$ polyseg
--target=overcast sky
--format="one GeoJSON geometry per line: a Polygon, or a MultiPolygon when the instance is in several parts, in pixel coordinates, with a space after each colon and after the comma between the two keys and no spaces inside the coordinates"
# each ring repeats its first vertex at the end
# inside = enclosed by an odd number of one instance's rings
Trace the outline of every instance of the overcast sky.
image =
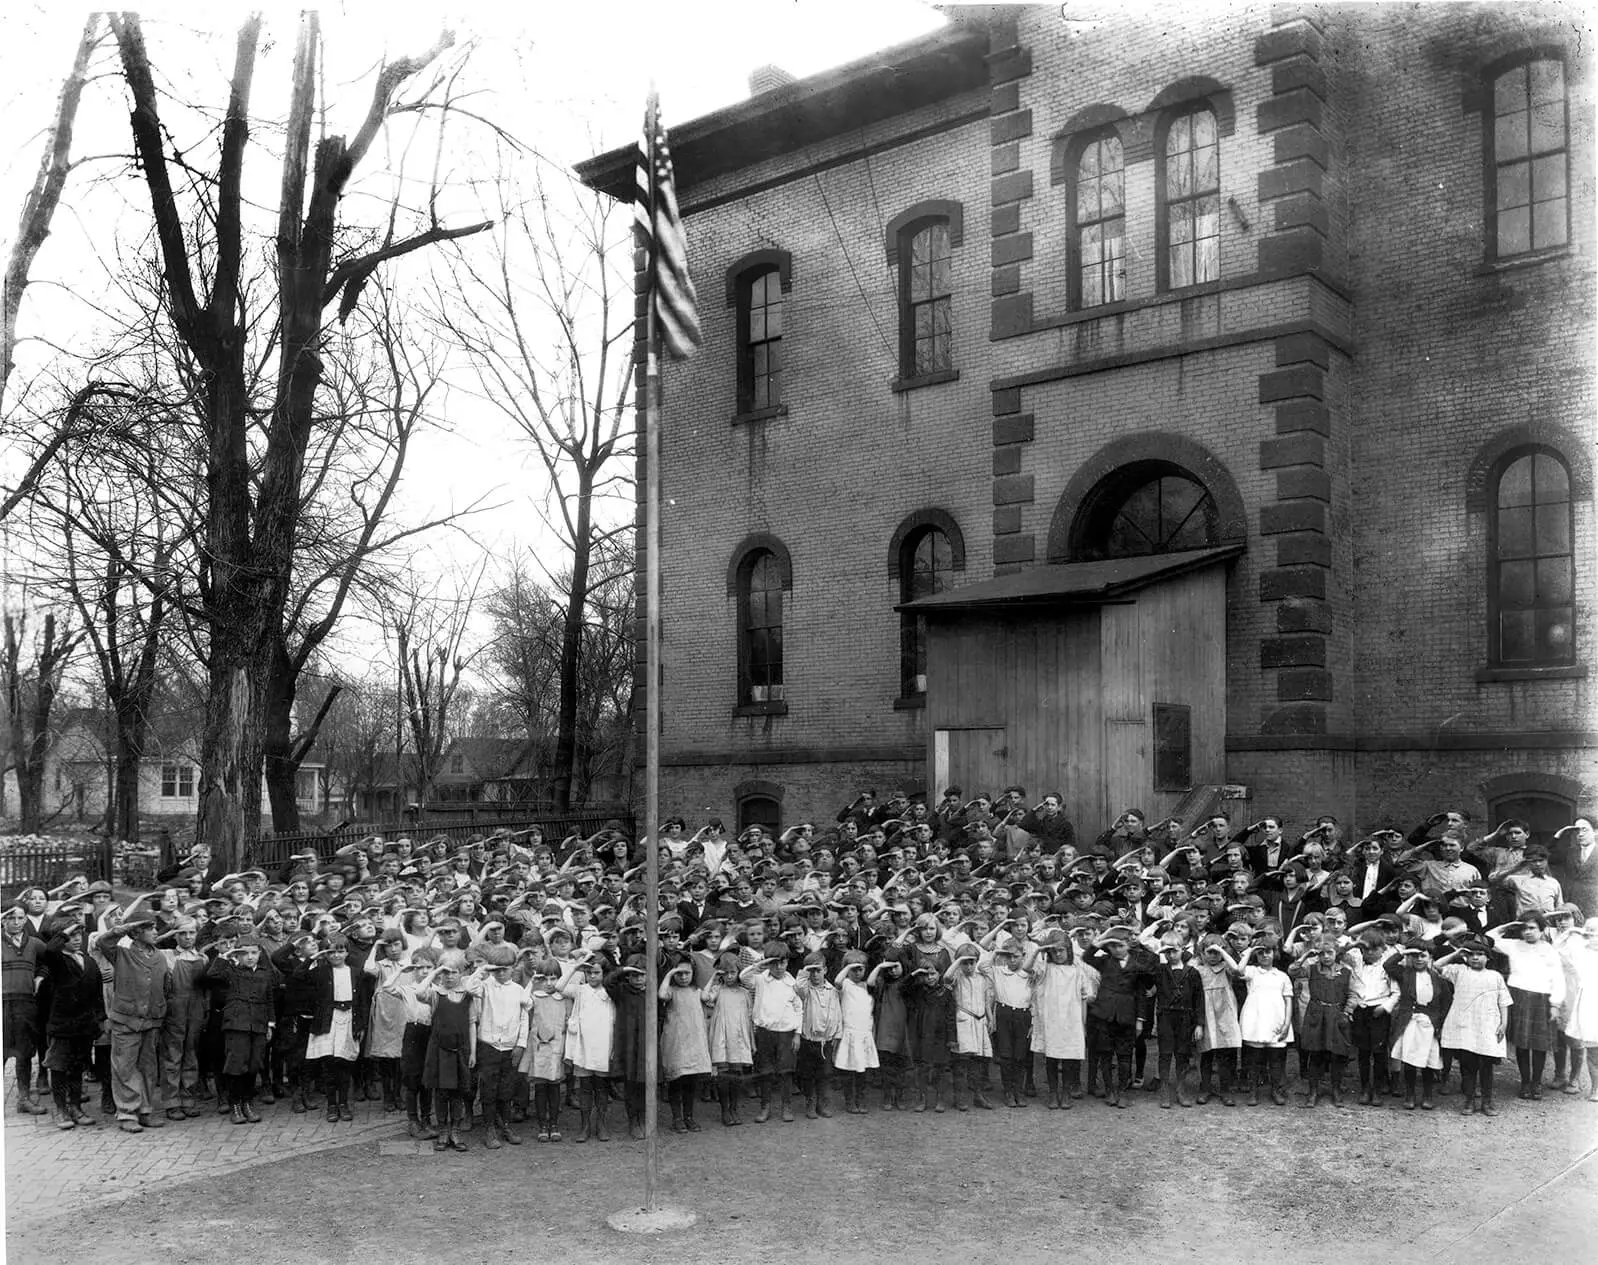
{"type": "MultiPolygon", "coordinates": [[[[631,0],[442,6],[364,1],[322,7],[328,130],[350,132],[359,120],[377,62],[426,50],[444,28],[477,43],[468,72],[482,93],[471,105],[559,167],[633,140],[639,131],[646,89],[655,82],[668,126],[745,98],[749,71],[772,62],[802,77],[934,29],[945,19],[923,0],[697,0],[667,5],[631,0]]],[[[93,338],[96,302],[118,267],[110,244],[137,241],[149,219],[143,187],[130,162],[126,93],[108,40],[84,96],[72,149],[75,159],[106,154],[73,173],[50,240],[36,261],[18,332],[70,348],[93,338]]],[[[474,522],[470,540],[441,540],[440,558],[487,552],[497,561],[539,542],[540,529],[531,507],[542,479],[506,424],[457,394],[448,401],[453,433],[432,437],[412,453],[403,511],[419,518],[486,498],[503,508],[474,522]]],[[[296,4],[189,3],[140,7],[160,90],[219,109],[224,102],[237,26],[249,10],[261,9],[266,21],[251,113],[281,119],[299,8],[296,4]]],[[[42,137],[82,28],[84,9],[11,1],[0,15],[0,102],[6,122],[0,145],[0,241],[7,249],[41,156],[42,137]]],[[[263,144],[248,159],[268,201],[276,178],[274,157],[263,144]]],[[[22,347],[12,389],[45,349],[22,347]]],[[[451,173],[458,188],[484,174],[468,169],[451,173]]]]}

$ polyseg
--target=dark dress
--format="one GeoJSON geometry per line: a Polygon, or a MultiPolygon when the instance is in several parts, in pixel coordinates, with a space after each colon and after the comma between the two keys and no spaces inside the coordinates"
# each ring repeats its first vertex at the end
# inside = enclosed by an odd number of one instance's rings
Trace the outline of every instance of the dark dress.
{"type": "Polygon", "coordinates": [[[905,1003],[905,1017],[908,1057],[915,1064],[936,1067],[948,1065],[954,1034],[954,1000],[952,990],[943,983],[944,976],[952,964],[952,954],[941,944],[930,951],[918,945],[910,948],[903,957],[905,972],[902,993],[905,1003]],[[922,975],[911,977],[911,973],[923,968],[933,971],[933,976],[922,975]]]}
{"type": "Polygon", "coordinates": [[[464,1091],[470,1087],[471,1073],[469,1057],[471,998],[465,994],[457,999],[440,993],[433,998],[433,1019],[422,1074],[422,1083],[425,1088],[447,1091],[464,1091]]]}
{"type": "Polygon", "coordinates": [[[653,1018],[656,1007],[646,1005],[646,992],[627,983],[629,976],[619,968],[606,973],[604,985],[616,1006],[616,1016],[613,1036],[610,1075],[642,1084],[645,1079],[645,1017],[653,1018]]]}
{"type": "Polygon", "coordinates": [[[1350,1058],[1355,1052],[1352,1040],[1352,1023],[1345,1011],[1351,982],[1351,973],[1346,966],[1338,965],[1328,972],[1318,963],[1311,963],[1303,974],[1308,986],[1308,997],[1298,1035],[1299,1048],[1306,1052],[1325,1052],[1335,1057],[1350,1058]]]}

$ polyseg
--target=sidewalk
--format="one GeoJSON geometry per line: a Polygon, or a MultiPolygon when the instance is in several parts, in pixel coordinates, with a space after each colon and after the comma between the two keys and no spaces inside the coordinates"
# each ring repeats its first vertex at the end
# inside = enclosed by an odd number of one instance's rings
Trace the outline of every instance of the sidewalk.
{"type": "Polygon", "coordinates": [[[210,1102],[202,1116],[138,1134],[124,1133],[98,1110],[98,1087],[90,1085],[94,1101],[85,1106],[102,1124],[65,1131],[54,1128],[47,1116],[16,1115],[14,1089],[4,1097],[5,1214],[9,1226],[32,1223],[131,1198],[151,1188],[230,1172],[301,1155],[335,1149],[357,1141],[395,1139],[406,1143],[404,1113],[385,1113],[380,1102],[352,1102],[354,1123],[328,1123],[322,1110],[296,1116],[285,1101],[260,1109],[262,1124],[236,1126],[210,1102]]]}

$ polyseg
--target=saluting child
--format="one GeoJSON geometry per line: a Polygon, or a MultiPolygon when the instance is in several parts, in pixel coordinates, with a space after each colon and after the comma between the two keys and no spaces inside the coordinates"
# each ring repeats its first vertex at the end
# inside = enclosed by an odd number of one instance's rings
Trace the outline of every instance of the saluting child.
{"type": "Polygon", "coordinates": [[[952,992],[955,1011],[954,1042],[952,1053],[952,1096],[955,1109],[964,1112],[972,1105],[992,1109],[982,1090],[986,1080],[986,1065],[993,1053],[991,1029],[994,1001],[991,967],[992,954],[984,962],[981,948],[974,942],[966,941],[955,950],[954,959],[944,977],[952,992]],[[962,1093],[963,1086],[970,1090],[972,1103],[968,1104],[962,1093]]]}
{"type": "Polygon", "coordinates": [[[476,1057],[476,1036],[471,997],[463,987],[465,956],[461,950],[448,950],[440,956],[438,964],[418,986],[417,1001],[431,1008],[431,1020],[422,1078],[422,1085],[435,1092],[438,1119],[443,1131],[434,1142],[434,1151],[467,1151],[469,1143],[464,1139],[466,1106],[471,1090],[471,1079],[476,1057]]]}
{"type": "Polygon", "coordinates": [[[604,1081],[610,1075],[616,1022],[616,1005],[603,985],[605,961],[590,950],[584,950],[571,959],[560,979],[559,989],[572,1003],[567,1029],[566,1056],[570,1060],[578,1091],[580,1130],[574,1141],[585,1144],[591,1137],[600,1142],[609,1140],[607,1125],[608,1091],[604,1081]]]}
{"type": "Polygon", "coordinates": [[[867,974],[868,956],[859,950],[848,950],[834,981],[839,993],[841,1030],[833,1065],[844,1074],[844,1105],[847,1114],[868,1114],[865,1104],[867,1074],[881,1063],[874,1039],[873,988],[880,974],[890,964],[881,962],[867,974]]]}
{"type": "Polygon", "coordinates": [[[717,1095],[723,1126],[740,1126],[739,1108],[744,1085],[751,1073],[754,1061],[754,1042],[750,992],[739,983],[739,974],[744,964],[736,953],[725,950],[717,960],[714,978],[706,984],[701,996],[710,1009],[707,1031],[710,1055],[717,1081],[717,1095]]]}
{"type": "Polygon", "coordinates": [[[532,977],[527,986],[530,1002],[528,1039],[520,1070],[531,1082],[537,1141],[558,1142],[562,1137],[558,1125],[562,1084],[565,1076],[566,1032],[571,1003],[559,988],[561,965],[553,957],[534,963],[532,977]]]}
{"type": "Polygon", "coordinates": [[[813,951],[805,957],[802,973],[795,979],[795,989],[802,1002],[801,1037],[796,1063],[799,1086],[805,1097],[807,1119],[831,1118],[829,1102],[832,1064],[842,1027],[841,1002],[838,991],[826,975],[826,960],[822,951],[813,951]]]}
{"type": "Polygon", "coordinates": [[[658,993],[665,1012],[659,1042],[661,1075],[666,1082],[673,1133],[701,1131],[694,1114],[700,1078],[713,1071],[701,986],[695,984],[695,961],[686,957],[670,968],[660,983],[658,993]]]}
{"type": "Polygon", "coordinates": [[[1247,991],[1240,1013],[1240,1025],[1244,1048],[1244,1074],[1250,1089],[1248,1105],[1258,1106],[1260,1087],[1268,1081],[1271,1087],[1271,1098],[1279,1107],[1286,1104],[1286,1051],[1293,1038],[1293,1008],[1295,995],[1292,979],[1274,964],[1275,950],[1255,944],[1243,952],[1241,967],[1247,991]]]}

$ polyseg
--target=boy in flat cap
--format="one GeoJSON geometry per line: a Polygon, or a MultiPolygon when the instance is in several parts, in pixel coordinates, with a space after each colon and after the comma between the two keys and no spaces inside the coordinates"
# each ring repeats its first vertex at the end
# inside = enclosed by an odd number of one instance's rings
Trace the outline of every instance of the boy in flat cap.
{"type": "Polygon", "coordinates": [[[155,1115],[161,1098],[160,1057],[161,1034],[172,984],[167,959],[155,946],[157,927],[154,916],[136,917],[96,937],[96,949],[112,966],[112,984],[108,1008],[111,1030],[111,1076],[119,1127],[129,1133],[162,1126],[166,1122],[155,1115]]]}
{"type": "Polygon", "coordinates": [[[87,907],[68,903],[58,908],[49,925],[49,937],[39,955],[40,965],[51,991],[51,1004],[45,1024],[46,1049],[44,1067],[49,1073],[53,1108],[51,1117],[58,1130],[99,1123],[80,1108],[83,1075],[92,1055],[93,1042],[104,1024],[105,1008],[101,969],[87,951],[86,938],[87,907]]]}
{"type": "Polygon", "coordinates": [[[19,905],[13,905],[0,916],[0,977],[3,981],[3,1030],[4,1059],[16,1058],[17,1112],[25,1115],[46,1113],[47,1109],[33,1100],[33,1061],[40,1048],[39,1011],[36,996],[40,970],[38,958],[43,941],[29,932],[26,911],[19,905]]]}
{"type": "Polygon", "coordinates": [[[225,985],[226,991],[221,1017],[223,1056],[219,1081],[226,1087],[227,1105],[235,1125],[262,1121],[254,1105],[256,1077],[265,1071],[267,1043],[275,1025],[274,995],[280,976],[269,960],[262,957],[259,945],[248,933],[233,940],[220,940],[214,945],[215,955],[201,977],[225,985]]]}
{"type": "Polygon", "coordinates": [[[775,941],[764,946],[762,961],[743,967],[738,979],[753,992],[752,1016],[755,1036],[755,1069],[761,1104],[754,1121],[762,1124],[769,1120],[773,1096],[780,1096],[781,1116],[786,1123],[793,1120],[790,1083],[795,1066],[804,1009],[793,978],[788,971],[789,951],[785,943],[775,941]]]}

